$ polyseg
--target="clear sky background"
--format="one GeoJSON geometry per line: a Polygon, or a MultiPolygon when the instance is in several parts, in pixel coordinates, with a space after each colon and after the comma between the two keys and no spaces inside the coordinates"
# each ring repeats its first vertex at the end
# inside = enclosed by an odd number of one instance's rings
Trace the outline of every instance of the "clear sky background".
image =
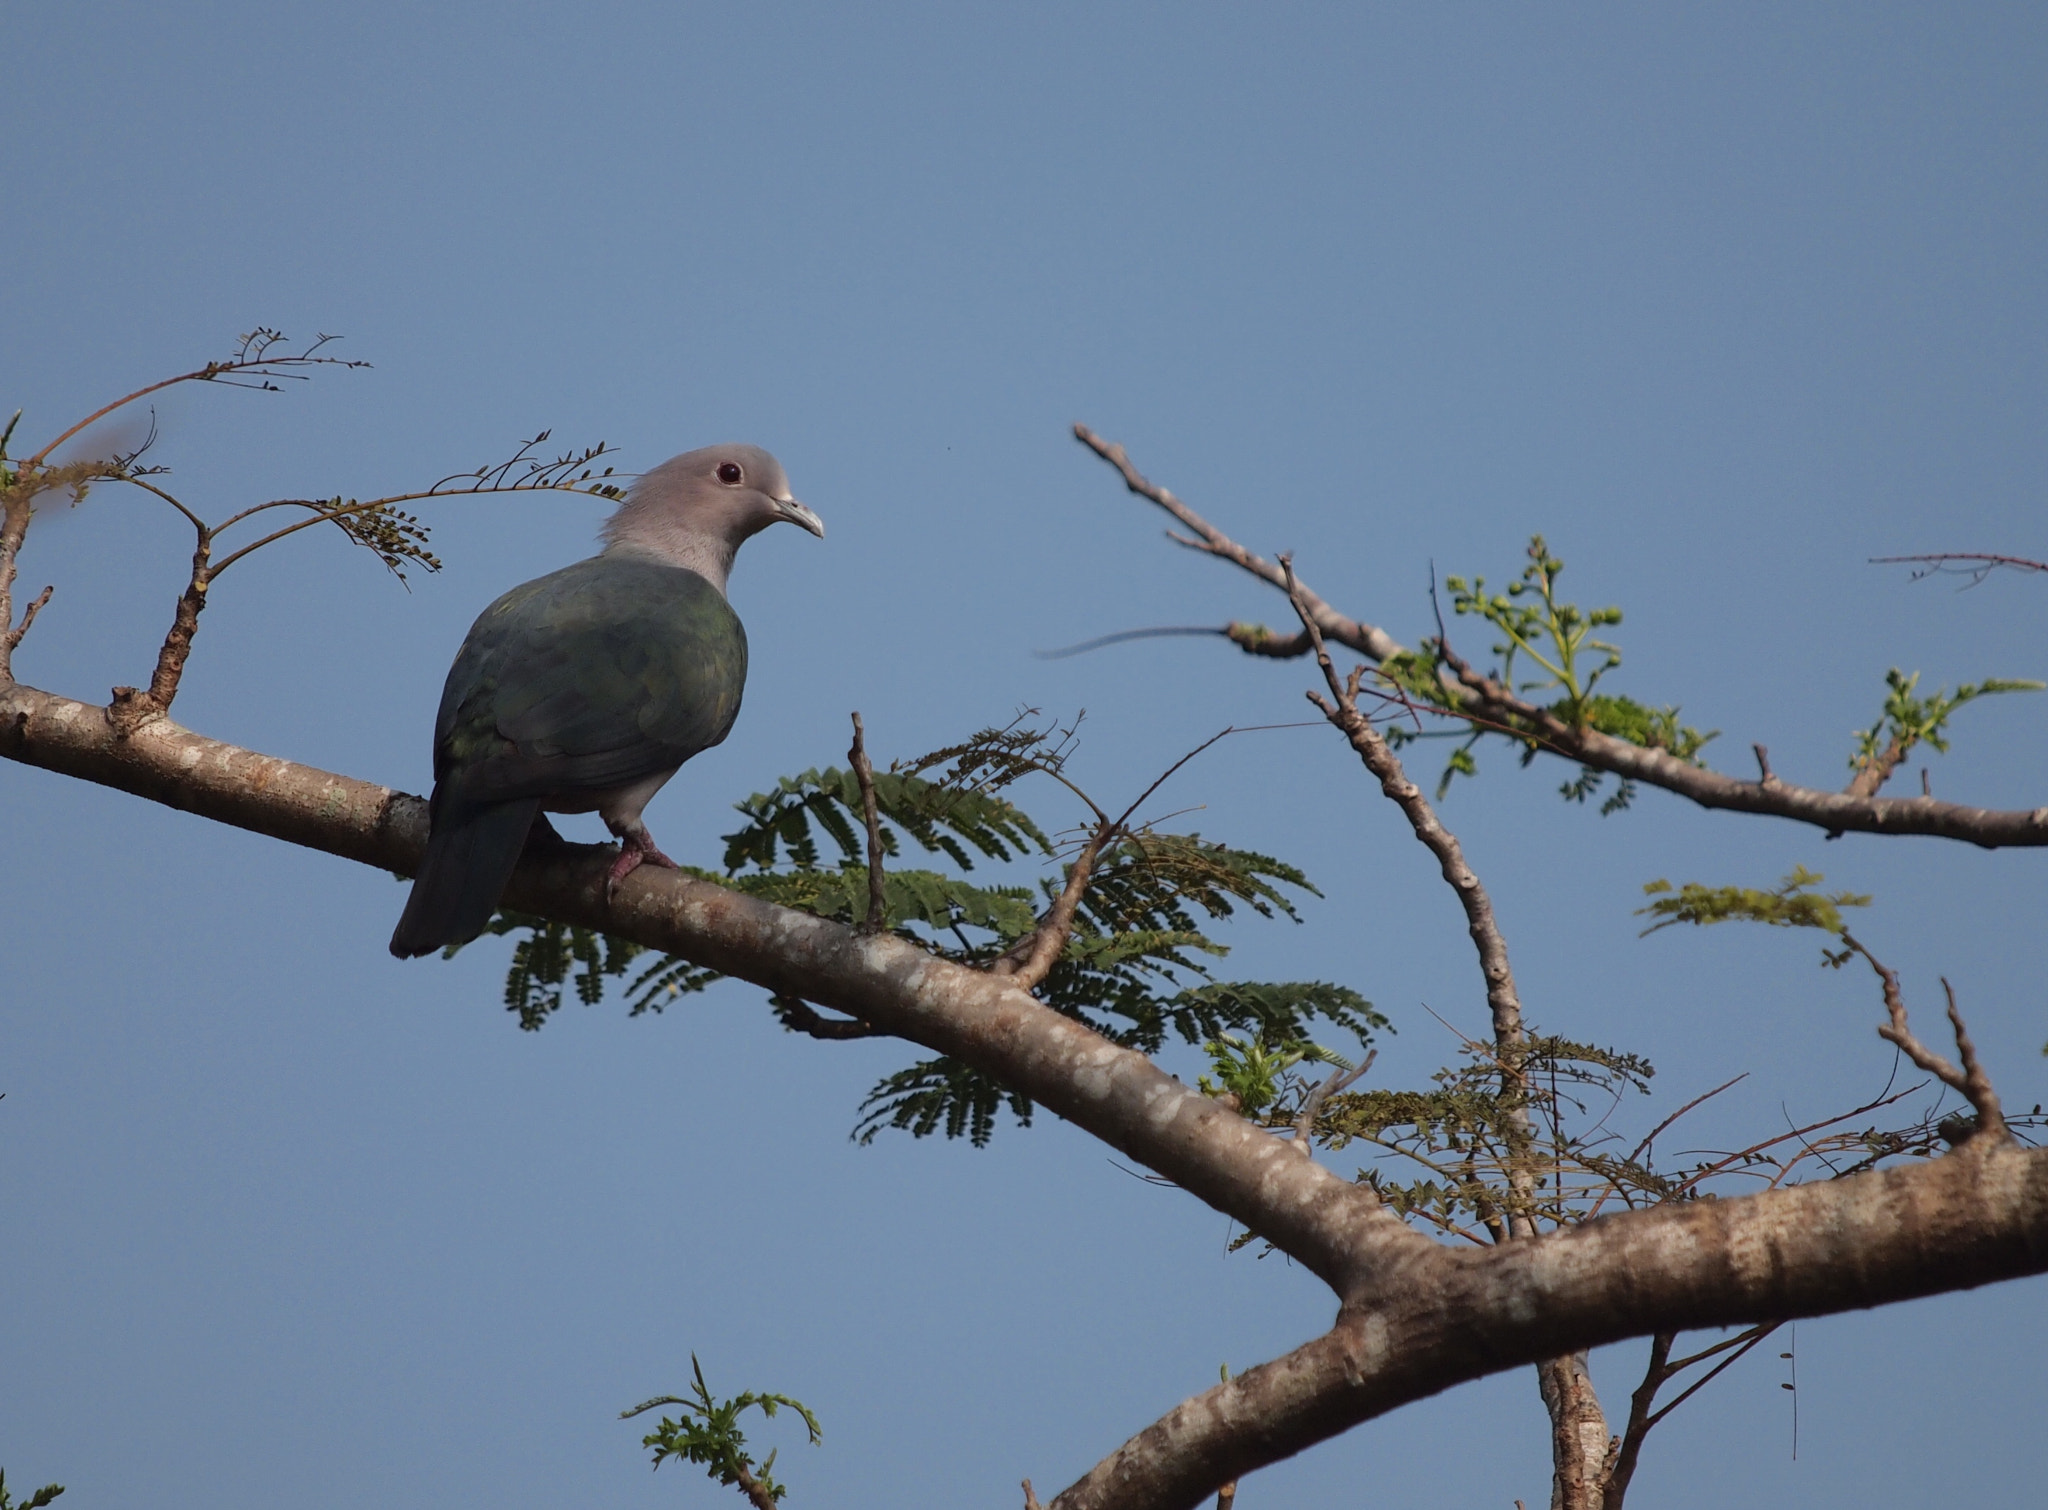
{"type": "MultiPolygon", "coordinates": [[[[544,427],[643,467],[715,439],[769,445],[831,534],[776,530],[746,548],[732,587],[755,653],[741,724],[649,810],[670,853],[711,864],[737,798],[842,753],[856,707],[880,756],[915,753],[1026,706],[1089,714],[1078,778],[1113,799],[1221,727],[1301,719],[1308,673],[1201,640],[1155,640],[1049,663],[1032,651],[1131,626],[1283,617],[1274,595],[1176,547],[1066,428],[1085,419],[1224,527],[1410,643],[1429,629],[1429,570],[1512,576],[1529,533],[1546,531],[1580,600],[1626,607],[1618,688],[1724,732],[1712,761],[1834,786],[1894,664],[1936,683],[2048,673],[2048,586],[2010,577],[1961,593],[1866,558],[1936,548],[2047,555],[2048,15],[2033,6],[1320,7],[14,4],[1,11],[0,401],[34,442],[121,392],[218,354],[252,324],[337,333],[373,367],[272,395],[193,387],[163,397],[157,460],[212,515],[273,496],[396,491],[496,458],[544,427]]],[[[1056,1121],[965,1144],[847,1140],[862,1092],[906,1051],[791,1038],[738,983],[641,1021],[609,1003],[522,1035],[499,1005],[504,944],[401,966],[384,949],[403,891],[386,876],[12,764],[1,765],[0,1460],[19,1485],[63,1479],[78,1510],[722,1504],[732,1492],[646,1461],[620,1408],[684,1385],[695,1349],[715,1386],[791,1392],[824,1418],[822,1449],[773,1424],[794,1506],[1015,1505],[1019,1477],[1060,1486],[1178,1400],[1327,1326],[1328,1294],[1281,1259],[1227,1254],[1223,1217],[1132,1177],[1056,1121]]],[[[1653,1057],[1658,1096],[1616,1114],[1638,1128],[1735,1072],[1752,1076],[1698,1127],[1706,1143],[1855,1104],[1892,1070],[1868,979],[1818,972],[1812,937],[1726,930],[1636,938],[1643,881],[1766,882],[1800,862],[1878,900],[1859,931],[1898,967],[1932,1037],[1940,974],[1952,979],[2009,1104],[2048,1100],[2044,855],[1848,836],[1698,811],[1661,792],[1604,821],[1495,750],[1444,809],[1494,891],[1534,1022],[1653,1057]]],[[[2048,1292],[2040,1280],[1799,1326],[1799,1461],[1775,1346],[1755,1353],[1653,1437],[1635,1495],[1660,1507],[2027,1504],[2048,1473],[2041,1370],[2048,1292]]],[[[428,513],[448,569],[402,590],[368,558],[315,531],[237,567],[207,613],[176,716],[214,737],[423,792],[439,680],[469,621],[499,590],[589,552],[602,507],[551,497],[447,501],[428,513]]],[[[1421,851],[1326,728],[1226,739],[1162,794],[1204,833],[1298,861],[1324,888],[1303,924],[1231,924],[1231,976],[1348,982],[1396,1019],[1375,1081],[1420,1082],[1483,1004],[1458,911],[1421,851]]],[[[161,504],[109,488],[37,522],[23,576],[58,593],[16,661],[24,681],[87,699],[146,678],[190,545],[161,504]]],[[[1242,1506],[1544,1502],[1547,1428],[1526,1370],[1424,1402],[1246,1482],[1242,1506]]],[[[1968,708],[1932,790],[1992,806],[2042,803],[2048,696],[1968,708]]],[[[1643,1348],[1595,1359],[1609,1411],[1622,1412],[1643,1348]]]]}

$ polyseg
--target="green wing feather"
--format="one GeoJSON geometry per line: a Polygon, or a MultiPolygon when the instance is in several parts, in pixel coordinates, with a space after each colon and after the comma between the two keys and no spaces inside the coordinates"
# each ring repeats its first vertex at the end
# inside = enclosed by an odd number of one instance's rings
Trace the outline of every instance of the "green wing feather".
{"type": "Polygon", "coordinates": [[[743,626],[720,593],[695,572],[647,561],[602,555],[515,588],[485,610],[473,627],[448,677],[436,725],[435,776],[441,800],[464,805],[600,791],[668,771],[725,738],[740,708],[748,654],[743,626]]]}

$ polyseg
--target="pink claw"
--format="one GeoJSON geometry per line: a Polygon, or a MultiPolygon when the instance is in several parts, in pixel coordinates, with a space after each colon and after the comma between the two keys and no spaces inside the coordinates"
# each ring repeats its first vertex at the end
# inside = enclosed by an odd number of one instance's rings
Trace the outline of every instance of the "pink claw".
{"type": "Polygon", "coordinates": [[[679,868],[675,862],[656,847],[649,836],[643,831],[621,836],[621,852],[608,871],[607,882],[607,900],[614,896],[620,883],[643,863],[670,869],[679,868]]]}

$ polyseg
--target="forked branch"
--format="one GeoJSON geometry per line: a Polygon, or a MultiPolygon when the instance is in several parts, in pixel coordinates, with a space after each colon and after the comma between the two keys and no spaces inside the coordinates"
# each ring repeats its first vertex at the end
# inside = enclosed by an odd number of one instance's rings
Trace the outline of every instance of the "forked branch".
{"type": "Polygon", "coordinates": [[[1966,1134],[1971,1140],[2007,1141],[2009,1135],[1999,1098],[1976,1052],[1949,982],[1943,979],[1947,1010],[1962,1065],[1960,1069],[1944,1056],[1926,1046],[1912,1031],[1896,972],[1876,959],[1846,928],[1839,934],[1846,949],[1863,958],[1880,978],[1888,1020],[1877,1029],[1881,1037],[1896,1045],[1916,1066],[1963,1096],[1976,1114],[1976,1125],[1966,1134]]]}

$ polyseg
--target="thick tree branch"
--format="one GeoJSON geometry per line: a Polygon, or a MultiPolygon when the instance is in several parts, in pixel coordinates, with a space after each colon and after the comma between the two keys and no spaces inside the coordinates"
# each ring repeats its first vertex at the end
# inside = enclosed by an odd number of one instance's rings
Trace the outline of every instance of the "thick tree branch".
{"type": "MultiPolygon", "coordinates": [[[[641,869],[606,902],[604,879],[611,847],[566,845],[525,856],[503,899],[512,908],[603,931],[831,1009],[982,1069],[1251,1228],[1344,1294],[1374,1267],[1426,1242],[1386,1212],[1366,1193],[1127,1050],[1037,1002],[1013,980],[952,964],[887,933],[872,935],[670,872],[641,869]]],[[[105,785],[222,822],[401,874],[410,874],[424,848],[428,810],[420,798],[209,739],[162,717],[118,733],[105,710],[16,684],[0,689],[0,756],[105,785]]]]}
{"type": "MultiPolygon", "coordinates": [[[[1590,728],[1572,726],[1450,657],[1459,667],[1441,709],[1418,704],[1418,711],[1436,712],[1530,739],[1543,749],[1588,768],[1668,790],[1706,808],[1774,816],[1817,826],[1830,833],[1916,834],[1956,839],[1987,847],[2048,845],[2048,805],[2029,810],[1994,810],[1920,797],[1890,798],[1796,786],[1765,773],[1759,781],[1746,781],[1693,764],[1661,749],[1637,745],[1590,728]]],[[[1234,565],[1283,592],[1287,590],[1283,569],[1244,548],[1191,510],[1171,492],[1146,480],[1131,464],[1122,449],[1077,424],[1075,436],[1120,472],[1129,490],[1167,510],[1199,538],[1183,542],[1234,565]]],[[[1299,594],[1321,634],[1378,663],[1407,651],[1384,630],[1344,615],[1300,583],[1299,594]]],[[[1306,635],[1282,638],[1234,623],[1221,632],[1251,653],[1273,656],[1305,653],[1311,648],[1306,635]]]]}
{"type": "Polygon", "coordinates": [[[2048,1271],[2048,1153],[1975,1138],[1949,1156],[1919,1164],[1728,1200],[1683,1203],[1601,1219],[1579,1228],[1486,1249],[1429,1247],[1384,1270],[1343,1310],[1332,1332],[1183,1403],[1058,1496],[1052,1510],[1191,1510],[1219,1484],[1293,1454],[1368,1419],[1473,1378],[1633,1336],[1836,1313],[2048,1271]]]}

